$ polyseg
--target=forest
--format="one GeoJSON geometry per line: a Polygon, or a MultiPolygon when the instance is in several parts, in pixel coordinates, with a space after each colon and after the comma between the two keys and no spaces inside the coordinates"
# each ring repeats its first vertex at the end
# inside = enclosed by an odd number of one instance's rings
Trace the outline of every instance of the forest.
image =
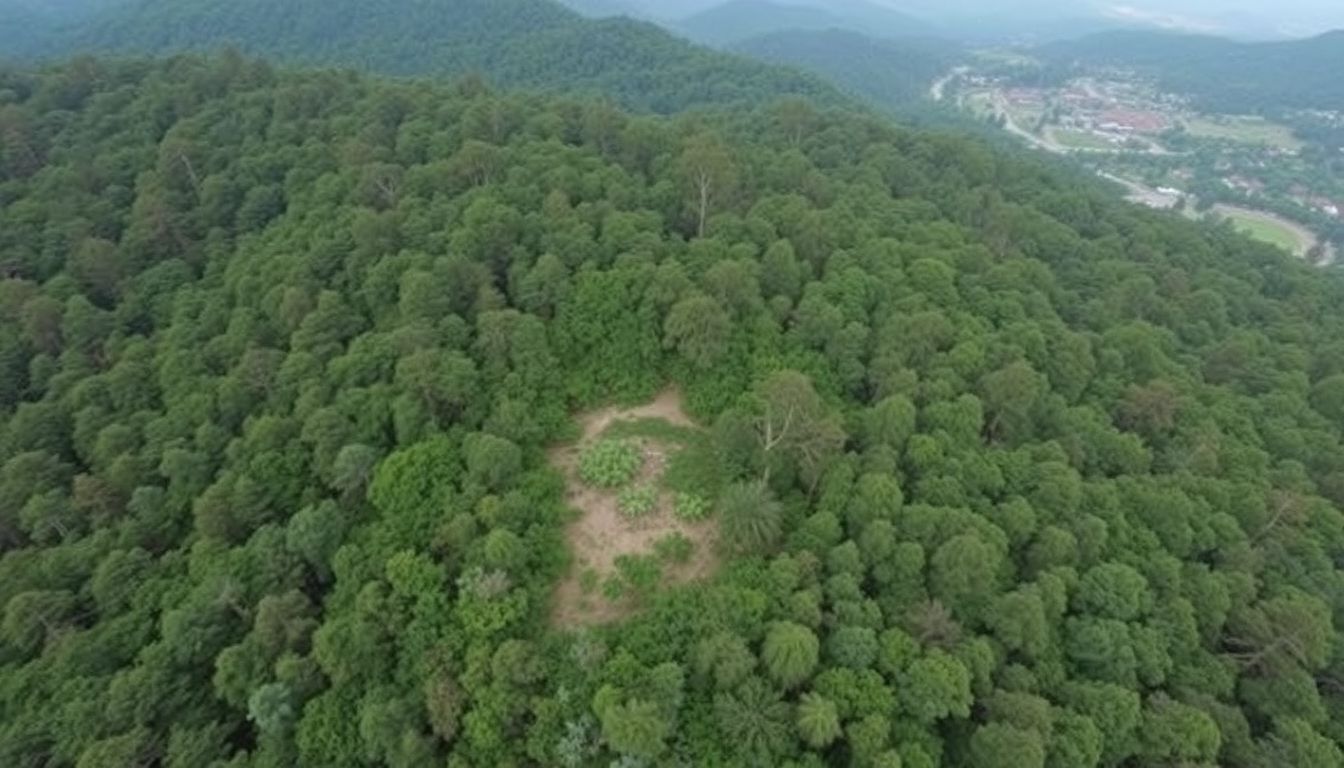
{"type": "Polygon", "coordinates": [[[23,12],[25,0],[0,0],[0,62],[8,55],[31,61],[91,53],[165,55],[189,51],[214,51],[226,46],[279,62],[337,67],[401,77],[436,77],[478,74],[502,85],[586,93],[638,111],[671,112],[712,106],[757,105],[782,96],[803,96],[821,104],[836,105],[847,100],[820,78],[787,68],[773,66],[699,47],[648,23],[622,18],[590,20],[550,0],[285,0],[66,0],[90,7],[66,26],[48,24],[34,30],[24,21],[15,21],[6,35],[6,10],[23,12]]]}
{"type": "MultiPolygon", "coordinates": [[[[969,139],[911,131],[875,117],[784,99],[751,110],[661,117],[624,113],[603,100],[491,90],[475,77],[453,83],[397,82],[341,71],[294,72],[230,53],[149,61],[76,60],[53,68],[0,72],[0,766],[34,766],[847,766],[986,768],[1344,766],[1344,514],[1344,303],[1338,280],[1230,232],[1126,205],[1077,176],[969,139]],[[635,608],[618,621],[557,627],[549,610],[556,584],[574,565],[564,533],[576,516],[547,451],[576,435],[573,414],[607,403],[641,404],[671,386],[681,393],[714,470],[693,513],[718,527],[717,570],[691,585],[659,578],[659,563],[640,559],[623,572],[635,608]]],[[[581,459],[586,480],[618,483],[634,466],[618,444],[581,459]]]]}
{"type": "Polygon", "coordinates": [[[934,38],[879,39],[848,31],[829,29],[825,30],[787,30],[746,39],[732,45],[730,50],[750,57],[819,74],[867,103],[899,111],[902,117],[933,109],[927,101],[930,84],[960,62],[965,53],[959,44],[934,38]]]}

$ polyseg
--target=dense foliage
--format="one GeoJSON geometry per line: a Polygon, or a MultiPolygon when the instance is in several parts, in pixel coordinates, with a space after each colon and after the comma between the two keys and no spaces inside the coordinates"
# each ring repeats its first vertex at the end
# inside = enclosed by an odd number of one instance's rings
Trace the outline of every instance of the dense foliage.
{"type": "MultiPolygon", "coordinates": [[[[1344,579],[1344,295],[1338,282],[1232,234],[1116,203],[1084,182],[966,140],[908,133],[871,118],[817,112],[796,101],[715,119],[630,117],[599,103],[375,80],[339,73],[290,74],[231,56],[117,65],[84,59],[47,72],[0,74],[0,766],[838,765],[977,768],[1216,765],[1249,768],[1344,765],[1344,579]],[[620,560],[647,609],[613,626],[564,633],[548,628],[548,596],[566,565],[563,482],[544,457],[577,406],[646,398],[673,381],[705,425],[725,483],[716,505],[725,564],[704,584],[661,591],[654,559],[620,560]]],[[[660,555],[682,558],[687,542],[667,541],[660,555]]]]}
{"type": "Polygon", "coordinates": [[[48,35],[40,47],[52,55],[96,51],[158,54],[229,46],[282,61],[339,66],[394,75],[434,75],[480,73],[501,84],[590,91],[636,109],[670,112],[696,106],[754,103],[792,93],[835,103],[841,98],[818,78],[694,46],[648,23],[622,18],[590,20],[550,0],[285,0],[141,0],[117,5],[61,33],[48,35]]]}
{"type": "Polygon", "coordinates": [[[601,440],[586,449],[580,457],[579,466],[579,474],[583,481],[596,487],[611,488],[623,486],[631,480],[642,464],[643,458],[639,447],[629,440],[601,440]]]}
{"type": "Polygon", "coordinates": [[[1200,108],[1216,113],[1245,114],[1274,112],[1285,109],[1344,109],[1344,85],[1336,75],[1344,66],[1344,31],[1327,33],[1310,39],[1281,42],[1240,42],[1214,37],[1153,32],[1108,32],[1043,47],[1041,52],[1056,63],[1074,62],[1132,67],[1155,76],[1163,89],[1193,97],[1200,108]]]}

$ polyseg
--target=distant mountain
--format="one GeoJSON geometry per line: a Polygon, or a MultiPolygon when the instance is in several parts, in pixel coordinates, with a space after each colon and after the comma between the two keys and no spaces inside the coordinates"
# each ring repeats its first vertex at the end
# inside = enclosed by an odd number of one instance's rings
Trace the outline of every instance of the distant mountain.
{"type": "Polygon", "coordinates": [[[633,108],[667,112],[695,106],[767,101],[785,95],[806,95],[836,104],[845,99],[818,78],[696,46],[647,23],[623,18],[593,20],[548,0],[287,0],[140,0],[109,10],[46,40],[39,50],[49,56],[62,56],[76,51],[159,54],[233,46],[244,52],[296,63],[341,66],[394,75],[447,75],[474,72],[505,85],[598,91],[633,108]]]}
{"type": "Polygon", "coordinates": [[[685,18],[673,24],[672,28],[697,41],[712,45],[723,46],[749,39],[785,31],[839,29],[864,33],[876,37],[903,37],[933,33],[933,28],[923,21],[887,8],[858,0],[837,0],[823,4],[807,5],[769,0],[731,0],[725,3],[685,18]]]}
{"type": "Polygon", "coordinates": [[[43,43],[68,25],[82,21],[91,15],[112,6],[122,0],[0,0],[0,60],[31,56],[38,51],[43,43]]]}
{"type": "Polygon", "coordinates": [[[721,46],[781,30],[838,28],[844,26],[844,19],[821,8],[780,4],[766,0],[733,0],[676,22],[674,29],[699,42],[721,46]]]}
{"type": "Polygon", "coordinates": [[[586,17],[595,19],[619,16],[626,16],[632,18],[644,18],[648,17],[648,12],[635,2],[627,2],[623,0],[559,0],[562,4],[586,17]]]}
{"type": "Polygon", "coordinates": [[[1344,109],[1344,30],[1306,39],[1283,42],[1238,42],[1218,37],[1137,31],[1103,33],[1041,47],[1038,53],[1057,65],[1112,65],[1132,68],[1154,76],[1165,90],[1192,96],[1201,107],[1218,112],[1255,112],[1291,108],[1344,109]]]}
{"type": "Polygon", "coordinates": [[[747,40],[732,46],[732,50],[766,61],[792,65],[824,76],[843,88],[883,106],[900,106],[920,99],[926,94],[932,82],[956,62],[961,52],[957,44],[934,38],[877,39],[849,31],[831,29],[818,31],[794,30],[774,33],[747,40]]]}

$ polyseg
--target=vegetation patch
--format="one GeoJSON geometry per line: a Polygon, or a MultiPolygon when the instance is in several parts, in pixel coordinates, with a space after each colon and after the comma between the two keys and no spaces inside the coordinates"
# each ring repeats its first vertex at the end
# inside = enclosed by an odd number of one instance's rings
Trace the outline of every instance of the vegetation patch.
{"type": "Polygon", "coordinates": [[[658,503],[658,490],[651,485],[637,485],[622,490],[618,497],[618,506],[622,514],[629,519],[640,519],[646,517],[655,511],[658,503]]]}
{"type": "Polygon", "coordinates": [[[1207,117],[1193,118],[1184,123],[1186,132],[1192,136],[1232,142],[1270,146],[1288,150],[1298,150],[1304,145],[1293,133],[1292,128],[1257,117],[1245,116],[1211,118],[1207,117]]]}
{"type": "Polygon", "coordinates": [[[1214,210],[1214,214],[1230,221],[1235,229],[1258,241],[1279,247],[1299,256],[1304,255],[1311,247],[1314,241],[1310,233],[1300,229],[1289,222],[1280,220],[1268,214],[1257,211],[1247,210],[1232,206],[1217,206],[1214,210]]]}
{"type": "Polygon", "coordinates": [[[551,619],[557,626],[574,627],[615,621],[639,607],[657,590],[706,576],[716,567],[718,524],[712,520],[713,503],[723,485],[708,436],[686,417],[676,392],[665,393],[650,404],[630,409],[607,408],[580,416],[580,438],[573,444],[551,450],[551,463],[565,475],[569,504],[578,514],[565,532],[573,566],[555,590],[551,619]]]}
{"type": "Polygon", "coordinates": [[[1117,148],[1115,144],[1103,138],[1089,132],[1064,129],[1052,129],[1049,136],[1061,146],[1072,149],[1100,151],[1104,150],[1111,151],[1117,148]]]}
{"type": "Polygon", "coordinates": [[[583,452],[579,461],[579,475],[586,484],[602,488],[616,488],[626,485],[633,478],[643,462],[643,456],[638,445],[630,440],[603,439],[597,442],[583,452]]]}
{"type": "Polygon", "coordinates": [[[709,502],[702,496],[691,493],[677,493],[674,500],[673,512],[678,519],[689,522],[700,522],[709,517],[711,510],[709,502]]]}

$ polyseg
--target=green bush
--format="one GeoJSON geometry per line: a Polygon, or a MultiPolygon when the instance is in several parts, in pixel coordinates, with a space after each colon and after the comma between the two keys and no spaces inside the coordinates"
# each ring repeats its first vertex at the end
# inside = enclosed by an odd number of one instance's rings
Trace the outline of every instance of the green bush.
{"type": "Polygon", "coordinates": [[[657,489],[649,485],[641,485],[628,488],[620,493],[618,500],[618,507],[622,515],[628,518],[634,519],[646,516],[653,512],[657,506],[658,494],[657,489]]]}
{"type": "Polygon", "coordinates": [[[581,593],[587,595],[592,593],[598,588],[599,582],[599,576],[596,570],[590,567],[582,569],[579,577],[581,593]]]}
{"type": "Polygon", "coordinates": [[[655,541],[653,547],[655,556],[663,562],[681,564],[688,562],[694,550],[695,546],[691,540],[680,532],[673,532],[655,541]]]}
{"type": "Polygon", "coordinates": [[[674,505],[674,514],[678,519],[688,522],[697,522],[702,521],[710,515],[710,507],[708,501],[700,496],[688,493],[678,493],[675,498],[674,505]]]}
{"type": "Polygon", "coordinates": [[[647,555],[622,555],[616,558],[615,565],[622,582],[626,589],[638,596],[647,596],[654,592],[661,583],[662,571],[658,563],[654,558],[647,555]]]}
{"type": "Polygon", "coordinates": [[[604,598],[611,602],[619,601],[626,594],[626,585],[618,573],[611,573],[602,581],[602,593],[604,598]]]}
{"type": "Polygon", "coordinates": [[[582,480],[589,485],[605,488],[615,488],[623,486],[632,479],[643,463],[643,456],[637,444],[626,440],[602,440],[595,443],[583,452],[579,461],[579,473],[582,480]]]}

